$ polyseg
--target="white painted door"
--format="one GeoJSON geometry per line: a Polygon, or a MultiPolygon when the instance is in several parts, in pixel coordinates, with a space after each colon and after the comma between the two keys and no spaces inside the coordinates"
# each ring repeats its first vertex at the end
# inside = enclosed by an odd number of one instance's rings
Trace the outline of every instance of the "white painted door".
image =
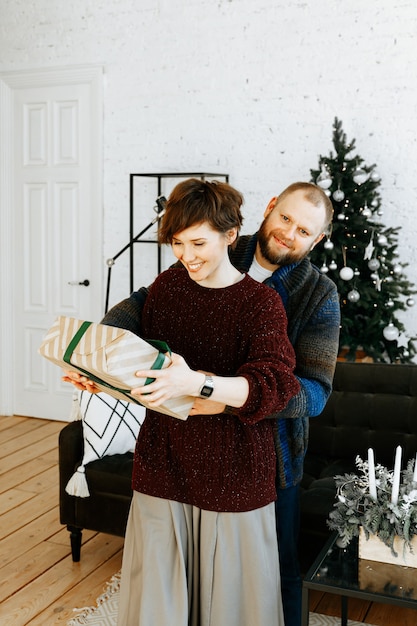
{"type": "Polygon", "coordinates": [[[38,355],[38,348],[47,330],[59,314],[98,321],[102,314],[101,226],[101,206],[97,206],[96,182],[99,178],[93,129],[97,125],[94,116],[101,113],[93,110],[90,85],[79,83],[14,89],[14,266],[15,274],[14,297],[15,308],[14,331],[14,414],[67,421],[71,412],[72,387],[61,382],[61,370],[38,355]]]}

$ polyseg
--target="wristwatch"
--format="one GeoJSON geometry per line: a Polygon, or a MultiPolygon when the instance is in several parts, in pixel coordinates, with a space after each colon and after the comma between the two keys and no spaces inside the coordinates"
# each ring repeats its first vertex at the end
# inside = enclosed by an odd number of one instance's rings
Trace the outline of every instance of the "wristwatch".
{"type": "Polygon", "coordinates": [[[200,391],[200,396],[203,398],[208,398],[212,395],[214,388],[214,381],[212,376],[207,376],[206,374],[205,379],[205,381],[200,391]]]}

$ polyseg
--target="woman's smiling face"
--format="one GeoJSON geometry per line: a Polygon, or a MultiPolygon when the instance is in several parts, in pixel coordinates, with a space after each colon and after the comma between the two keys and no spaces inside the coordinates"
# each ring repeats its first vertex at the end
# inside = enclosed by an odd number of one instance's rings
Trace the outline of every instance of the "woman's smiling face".
{"type": "Polygon", "coordinates": [[[222,282],[223,270],[229,266],[228,247],[236,237],[236,232],[222,233],[212,228],[208,222],[203,222],[189,227],[175,234],[172,240],[172,249],[174,254],[187,270],[191,279],[206,287],[215,287],[222,282]]]}

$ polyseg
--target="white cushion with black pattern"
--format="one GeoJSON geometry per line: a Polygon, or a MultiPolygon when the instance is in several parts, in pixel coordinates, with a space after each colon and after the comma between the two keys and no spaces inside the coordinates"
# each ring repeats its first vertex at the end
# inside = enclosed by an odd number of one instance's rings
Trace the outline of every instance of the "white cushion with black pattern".
{"type": "Polygon", "coordinates": [[[82,420],[84,444],[84,454],[82,463],[68,483],[66,490],[69,494],[84,497],[89,497],[88,487],[85,475],[85,465],[93,461],[108,455],[121,454],[134,451],[136,440],[142,423],[145,417],[145,408],[140,405],[119,400],[103,392],[92,394],[86,391],[78,391],[74,400],[78,403],[78,417],[82,420]]]}

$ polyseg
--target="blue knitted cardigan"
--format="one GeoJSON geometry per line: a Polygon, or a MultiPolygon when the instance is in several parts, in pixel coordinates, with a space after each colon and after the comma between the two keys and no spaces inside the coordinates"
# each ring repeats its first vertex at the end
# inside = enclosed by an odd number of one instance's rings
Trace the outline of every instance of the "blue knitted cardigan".
{"type": "MultiPolygon", "coordinates": [[[[296,367],[295,371],[301,386],[300,392],[292,398],[285,409],[270,417],[275,419],[275,444],[278,462],[277,488],[285,488],[293,486],[300,482],[303,474],[303,464],[308,442],[309,418],[321,413],[331,393],[339,341],[340,315],[339,300],[335,284],[315,267],[307,257],[300,262],[279,268],[264,282],[279,293],[283,301],[288,316],[288,335],[296,353],[296,367]]],[[[139,335],[142,309],[148,292],[147,288],[141,288],[111,309],[103,319],[102,323],[127,329],[139,335]]],[[[236,247],[230,251],[231,262],[243,272],[248,272],[255,253],[257,238],[256,234],[239,237],[236,247]]]]}
{"type": "MultiPolygon", "coordinates": [[[[340,318],[339,298],[335,284],[315,267],[307,257],[300,262],[280,267],[264,282],[277,291],[282,299],[288,316],[288,335],[296,354],[296,367],[295,371],[301,386],[300,392],[292,398],[285,409],[276,415],[275,443],[278,459],[278,488],[284,488],[292,486],[300,482],[303,474],[303,464],[308,442],[309,418],[321,413],[330,395],[339,344],[340,318]]],[[[248,272],[255,253],[257,235],[239,237],[236,248],[230,251],[232,263],[242,271],[248,272]]]]}

